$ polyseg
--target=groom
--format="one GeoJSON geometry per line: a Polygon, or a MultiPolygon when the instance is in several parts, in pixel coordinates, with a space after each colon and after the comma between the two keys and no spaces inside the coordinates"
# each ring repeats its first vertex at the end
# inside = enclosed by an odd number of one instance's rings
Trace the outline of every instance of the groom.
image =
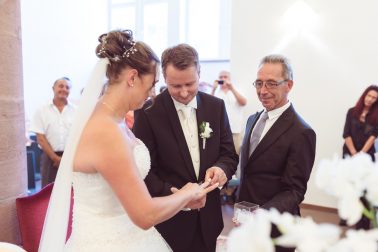
{"type": "MultiPolygon", "coordinates": [[[[152,196],[159,196],[170,195],[172,187],[180,188],[189,182],[198,183],[211,179],[211,183],[218,183],[222,187],[231,177],[237,168],[238,158],[233,144],[232,135],[224,103],[222,100],[198,91],[200,67],[197,51],[192,47],[183,43],[165,50],[162,55],[162,67],[167,89],[155,99],[152,106],[146,106],[137,114],[133,133],[147,145],[151,156],[151,169],[145,181],[152,196]],[[205,134],[212,130],[212,134],[205,134]]],[[[217,188],[199,201],[191,202],[173,218],[155,226],[175,252],[210,251],[214,252],[217,238],[223,228],[223,224],[220,200],[220,193],[217,188]]]]}

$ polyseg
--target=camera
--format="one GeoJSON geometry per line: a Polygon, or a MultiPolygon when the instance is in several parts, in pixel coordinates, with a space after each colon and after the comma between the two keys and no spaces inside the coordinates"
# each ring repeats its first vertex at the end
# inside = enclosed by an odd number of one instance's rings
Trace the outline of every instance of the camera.
{"type": "Polygon", "coordinates": [[[219,80],[217,81],[219,85],[223,85],[224,83],[224,81],[223,80],[219,80]]]}

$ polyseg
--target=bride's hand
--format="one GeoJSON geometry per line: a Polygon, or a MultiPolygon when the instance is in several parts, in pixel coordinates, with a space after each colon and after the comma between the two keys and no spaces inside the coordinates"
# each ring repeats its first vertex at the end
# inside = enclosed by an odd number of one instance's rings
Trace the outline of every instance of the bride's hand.
{"type": "Polygon", "coordinates": [[[180,190],[174,187],[171,188],[172,193],[176,193],[180,191],[181,192],[188,193],[191,195],[191,199],[189,203],[185,206],[185,208],[190,210],[203,208],[205,206],[206,202],[206,195],[213,190],[218,187],[219,183],[215,183],[215,184],[210,186],[210,184],[211,180],[207,180],[209,181],[201,184],[193,183],[188,183],[183,187],[180,190]]]}
{"type": "Polygon", "coordinates": [[[212,191],[219,186],[219,183],[216,183],[210,186],[211,180],[209,180],[205,182],[200,184],[195,183],[191,183],[189,182],[183,187],[180,190],[174,187],[170,188],[173,193],[179,192],[177,191],[189,192],[192,196],[192,201],[200,200],[201,199],[206,196],[206,194],[212,191]]]}
{"type": "Polygon", "coordinates": [[[200,198],[207,195],[206,194],[210,192],[219,187],[219,182],[212,184],[211,185],[211,181],[213,180],[209,179],[208,180],[200,184],[197,184],[201,190],[198,192],[196,196],[199,198],[200,198]]]}
{"type": "MultiPolygon", "coordinates": [[[[205,206],[206,202],[206,195],[205,195],[201,198],[196,200],[192,200],[185,205],[185,209],[187,210],[191,210],[203,208],[205,206]]],[[[172,187],[171,189],[172,193],[175,193],[179,191],[179,189],[172,187]]]]}

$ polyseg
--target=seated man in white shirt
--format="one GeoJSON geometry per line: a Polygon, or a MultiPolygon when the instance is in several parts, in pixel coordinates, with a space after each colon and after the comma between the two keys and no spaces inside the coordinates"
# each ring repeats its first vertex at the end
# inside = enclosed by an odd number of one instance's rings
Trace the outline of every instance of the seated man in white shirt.
{"type": "Polygon", "coordinates": [[[41,179],[42,181],[41,186],[43,187],[52,182],[55,181],[56,174],[61,160],[68,135],[68,133],[72,123],[75,107],[67,100],[70,93],[71,86],[71,82],[68,77],[64,77],[55,81],[55,82],[52,88],[54,93],[54,97],[52,101],[38,109],[34,116],[31,126],[31,131],[36,133],[38,143],[43,151],[41,162],[41,179]]]}

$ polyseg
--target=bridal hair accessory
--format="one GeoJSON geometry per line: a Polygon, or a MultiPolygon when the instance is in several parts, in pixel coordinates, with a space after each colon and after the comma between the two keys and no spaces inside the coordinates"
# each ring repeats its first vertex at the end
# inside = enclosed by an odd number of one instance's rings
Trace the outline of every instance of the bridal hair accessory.
{"type": "Polygon", "coordinates": [[[125,50],[122,55],[116,55],[112,57],[107,54],[106,51],[105,47],[107,43],[107,39],[108,35],[105,35],[101,37],[101,47],[97,55],[100,56],[104,55],[111,61],[117,62],[121,60],[121,58],[128,58],[136,52],[139,51],[135,48],[136,42],[131,40],[127,40],[128,43],[131,44],[131,47],[127,49],[124,45],[123,48],[125,50]]]}
{"type": "Polygon", "coordinates": [[[205,149],[206,143],[206,139],[211,137],[213,132],[213,131],[210,127],[210,126],[209,122],[207,122],[203,121],[200,125],[199,127],[200,129],[200,137],[201,137],[203,141],[202,140],[203,145],[203,149],[205,149]]]}

